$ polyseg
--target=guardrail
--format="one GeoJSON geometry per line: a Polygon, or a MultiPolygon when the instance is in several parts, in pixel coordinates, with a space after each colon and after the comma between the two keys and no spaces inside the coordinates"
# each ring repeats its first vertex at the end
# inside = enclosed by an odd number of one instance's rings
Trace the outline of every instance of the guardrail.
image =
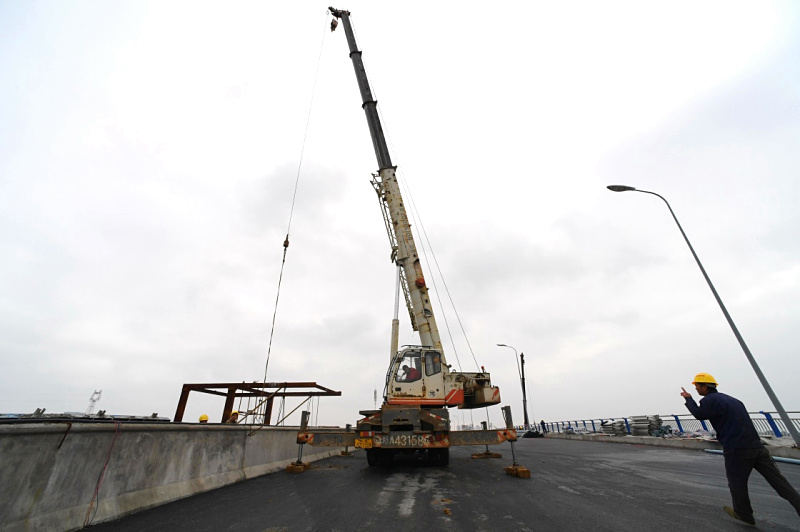
{"type": "MultiPolygon", "coordinates": [[[[623,420],[627,434],[631,434],[631,424],[628,417],[568,420],[553,422],[545,422],[545,426],[548,432],[554,432],[595,433],[602,432],[601,427],[603,423],[623,420]]],[[[701,430],[709,432],[712,436],[716,434],[709,422],[695,419],[691,414],[670,414],[668,415],[659,415],[662,422],[662,427],[670,427],[673,433],[683,434],[696,432],[701,430]]],[[[781,437],[789,435],[785,425],[776,412],[759,411],[749,413],[757,432],[762,436],[768,436],[781,437]]],[[[800,431],[800,411],[789,411],[788,413],[794,426],[800,431]]]]}

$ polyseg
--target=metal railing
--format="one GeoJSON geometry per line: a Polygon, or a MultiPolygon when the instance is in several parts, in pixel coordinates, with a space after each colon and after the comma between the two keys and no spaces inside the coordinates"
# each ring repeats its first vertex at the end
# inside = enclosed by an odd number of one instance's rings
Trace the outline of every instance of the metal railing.
{"type": "MultiPolygon", "coordinates": [[[[546,428],[548,432],[563,433],[595,433],[602,432],[602,423],[623,421],[626,433],[631,435],[631,424],[629,418],[625,417],[610,418],[569,420],[545,423],[546,428]]],[[[670,427],[673,433],[684,434],[705,431],[715,437],[715,431],[709,422],[695,419],[691,414],[670,414],[668,415],[659,415],[662,422],[662,427],[670,427]]],[[[789,435],[784,423],[777,415],[773,416],[776,412],[759,411],[749,413],[754,426],[759,435],[764,436],[784,437],[789,435]]],[[[800,411],[789,411],[788,413],[794,426],[800,431],[800,411]]]]}

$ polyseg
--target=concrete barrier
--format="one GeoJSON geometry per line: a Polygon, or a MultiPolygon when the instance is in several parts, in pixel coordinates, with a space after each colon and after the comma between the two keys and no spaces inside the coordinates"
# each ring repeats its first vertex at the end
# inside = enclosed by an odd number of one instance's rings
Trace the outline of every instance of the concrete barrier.
{"type": "MultiPolygon", "coordinates": [[[[721,450],[722,446],[718,442],[695,438],[669,438],[645,436],[613,436],[602,434],[579,434],[547,433],[548,438],[619,443],[702,450],[708,449],[721,450]]],[[[782,442],[773,442],[762,440],[772,456],[800,459],[800,449],[794,448],[790,444],[782,442]]]]}
{"type": "MultiPolygon", "coordinates": [[[[255,431],[246,426],[232,425],[49,422],[43,423],[0,425],[0,531],[47,530],[75,530],[83,527],[85,522],[97,523],[257,476],[283,469],[297,458],[296,427],[266,427],[255,431]]],[[[303,461],[309,462],[339,453],[340,449],[305,446],[303,461]]]]}

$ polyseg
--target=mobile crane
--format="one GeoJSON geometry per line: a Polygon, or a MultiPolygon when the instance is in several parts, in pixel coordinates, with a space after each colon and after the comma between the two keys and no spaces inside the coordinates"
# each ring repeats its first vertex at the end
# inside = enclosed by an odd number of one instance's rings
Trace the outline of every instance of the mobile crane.
{"type": "MultiPolygon", "coordinates": [[[[396,167],[392,163],[374,100],[351,25],[349,12],[331,8],[333,32],[341,19],[346,36],[379,169],[370,181],[378,196],[392,249],[391,257],[398,269],[398,280],[395,315],[392,325],[390,362],[385,381],[384,401],[379,409],[359,411],[363,418],[358,421],[354,432],[307,431],[307,416],[303,417],[297,439],[300,444],[348,446],[365,449],[369,466],[390,464],[398,453],[427,453],[431,462],[440,465],[449,464],[449,446],[493,444],[516,440],[509,409],[505,408],[506,430],[451,431],[448,408],[472,409],[498,404],[500,400],[499,388],[491,385],[490,374],[484,371],[471,373],[452,371],[446,361],[421,265],[396,176],[396,167]],[[418,332],[421,345],[398,348],[399,322],[397,316],[400,287],[403,293],[413,329],[418,332]]],[[[302,446],[298,463],[302,457],[302,446]]]]}

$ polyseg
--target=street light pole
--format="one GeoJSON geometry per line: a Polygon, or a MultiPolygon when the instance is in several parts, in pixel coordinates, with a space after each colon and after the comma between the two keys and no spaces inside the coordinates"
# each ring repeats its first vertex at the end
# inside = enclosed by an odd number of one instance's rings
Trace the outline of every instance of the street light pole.
{"type": "Polygon", "coordinates": [[[524,371],[524,353],[520,355],[517,354],[517,350],[512,346],[504,344],[496,344],[497,346],[509,348],[513,349],[515,353],[515,361],[517,362],[518,372],[520,379],[522,390],[523,400],[523,404],[524,426],[526,431],[530,429],[529,419],[527,409],[527,402],[525,382],[524,371]],[[521,357],[521,366],[519,360],[521,357]]]}
{"type": "Polygon", "coordinates": [[[637,189],[633,187],[620,185],[609,185],[607,189],[617,192],[634,191],[653,195],[659,197],[667,206],[691,252],[720,308],[747,358],[787,429],[793,438],[796,446],[800,446],[800,435],[774,392],[749,349],[718,294],[672,209],[666,199],[657,193],[637,189]]]}
{"type": "Polygon", "coordinates": [[[530,430],[530,426],[527,409],[527,398],[526,394],[525,373],[524,367],[525,363],[524,358],[524,353],[520,353],[521,379],[523,398],[524,424],[526,431],[530,430]]]}

